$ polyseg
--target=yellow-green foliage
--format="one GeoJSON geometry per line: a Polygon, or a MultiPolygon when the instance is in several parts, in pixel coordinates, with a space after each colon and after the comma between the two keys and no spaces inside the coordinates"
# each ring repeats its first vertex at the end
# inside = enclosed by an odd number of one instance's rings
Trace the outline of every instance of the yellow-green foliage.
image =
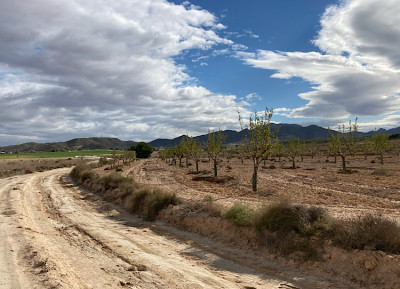
{"type": "Polygon", "coordinates": [[[225,212],[222,216],[226,219],[230,221],[234,224],[240,226],[250,225],[253,219],[254,215],[254,210],[253,210],[247,206],[239,203],[235,203],[230,209],[225,212]]]}

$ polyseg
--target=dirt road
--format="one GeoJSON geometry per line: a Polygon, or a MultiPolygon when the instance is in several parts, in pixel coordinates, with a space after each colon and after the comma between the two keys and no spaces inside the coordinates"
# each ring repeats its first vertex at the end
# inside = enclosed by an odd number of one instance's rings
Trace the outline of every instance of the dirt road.
{"type": "Polygon", "coordinates": [[[69,169],[59,169],[51,171],[19,176],[0,180],[0,288],[194,288],[349,288],[341,284],[319,277],[306,276],[278,264],[266,263],[239,250],[229,249],[201,237],[174,229],[159,223],[147,223],[129,214],[120,211],[88,192],[81,191],[73,185],[67,176],[69,169]],[[248,257],[260,263],[261,270],[255,270],[243,265],[248,257]]]}

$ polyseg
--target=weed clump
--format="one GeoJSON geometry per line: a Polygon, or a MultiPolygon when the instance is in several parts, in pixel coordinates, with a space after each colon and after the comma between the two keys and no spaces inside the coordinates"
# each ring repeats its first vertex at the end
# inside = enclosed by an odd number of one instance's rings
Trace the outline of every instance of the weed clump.
{"type": "Polygon", "coordinates": [[[385,168],[379,168],[375,169],[372,173],[372,175],[383,176],[389,176],[391,175],[391,171],[389,169],[385,168]]]}
{"type": "Polygon", "coordinates": [[[133,183],[133,180],[130,178],[124,177],[121,175],[117,173],[112,173],[103,177],[99,180],[101,185],[102,185],[104,191],[107,191],[112,189],[116,189],[125,183],[133,183]]]}
{"type": "Polygon", "coordinates": [[[281,232],[287,232],[294,231],[298,233],[302,232],[309,217],[307,210],[303,207],[298,206],[294,206],[288,203],[284,202],[278,202],[265,207],[260,210],[255,223],[256,228],[260,231],[266,229],[272,232],[280,231],[281,232]]]}
{"type": "Polygon", "coordinates": [[[207,203],[213,203],[211,202],[215,201],[215,199],[212,195],[208,195],[208,194],[204,196],[203,201],[207,203]]]}
{"type": "Polygon", "coordinates": [[[145,210],[144,210],[146,218],[150,220],[154,220],[157,216],[161,210],[169,206],[170,205],[176,205],[178,204],[178,200],[175,194],[172,194],[159,191],[156,191],[151,194],[145,199],[145,210]]]}
{"type": "Polygon", "coordinates": [[[363,216],[348,220],[338,222],[335,230],[335,234],[332,239],[335,244],[346,249],[374,249],[383,251],[388,253],[399,254],[400,252],[400,227],[395,221],[383,218],[380,216],[370,214],[363,216]]]}
{"type": "Polygon", "coordinates": [[[95,188],[104,195],[107,200],[125,204],[125,205],[130,211],[144,214],[146,219],[153,220],[157,217],[160,211],[170,205],[174,205],[178,204],[178,200],[175,194],[152,190],[139,185],[131,178],[123,176],[115,172],[102,177],[101,178],[87,166],[80,165],[77,166],[71,171],[70,176],[79,183],[89,187],[95,188]]]}
{"type": "Polygon", "coordinates": [[[223,217],[224,218],[230,221],[234,224],[240,226],[250,225],[252,223],[254,216],[254,212],[252,209],[245,205],[238,203],[236,203],[222,215],[223,217]]]}

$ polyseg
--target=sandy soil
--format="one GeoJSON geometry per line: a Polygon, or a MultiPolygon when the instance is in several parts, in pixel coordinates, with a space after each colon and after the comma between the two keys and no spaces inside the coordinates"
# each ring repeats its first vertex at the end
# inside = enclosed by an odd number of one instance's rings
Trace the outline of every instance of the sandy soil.
{"type": "MultiPolygon", "coordinates": [[[[327,276],[304,272],[298,268],[282,263],[265,260],[255,254],[226,246],[199,236],[172,228],[160,222],[147,223],[100,200],[95,195],[81,190],[73,185],[67,174],[70,169],[58,169],[50,171],[12,177],[0,180],[0,288],[198,288],[351,288],[348,284],[333,280],[327,276]]],[[[142,175],[142,180],[147,178],[143,168],[151,164],[144,162],[138,163],[129,172],[138,175],[142,175]]],[[[166,169],[170,167],[156,161],[150,163],[166,169]]]]}

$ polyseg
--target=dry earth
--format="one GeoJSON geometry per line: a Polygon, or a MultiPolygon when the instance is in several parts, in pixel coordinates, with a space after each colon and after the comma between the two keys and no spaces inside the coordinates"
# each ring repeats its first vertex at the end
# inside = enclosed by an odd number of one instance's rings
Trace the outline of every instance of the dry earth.
{"type": "Polygon", "coordinates": [[[51,171],[18,176],[0,180],[0,288],[168,288],[349,288],[345,285],[322,276],[313,276],[300,271],[293,266],[258,259],[254,255],[254,262],[259,262],[260,270],[256,270],[246,265],[244,252],[238,249],[230,248],[201,237],[169,227],[160,222],[151,224],[118,210],[117,208],[100,200],[95,196],[74,186],[66,175],[70,169],[57,169],[51,171]]]}
{"type": "MultiPolygon", "coordinates": [[[[123,211],[117,207],[102,201],[99,197],[74,186],[68,176],[69,169],[59,169],[50,171],[0,179],[0,288],[243,288],[360,288],[343,276],[334,276],[320,270],[313,270],[281,259],[265,258],[256,252],[242,248],[231,247],[226,244],[171,227],[162,222],[148,223],[123,211]]],[[[390,158],[385,166],[390,171],[384,176],[371,175],[373,171],[381,165],[353,159],[350,164],[358,170],[356,174],[346,175],[337,173],[339,164],[327,163],[323,160],[310,159],[298,164],[301,168],[295,170],[285,169],[290,163],[267,162],[266,167],[275,164],[276,169],[260,169],[260,191],[256,194],[251,192],[249,183],[251,172],[248,160],[243,166],[237,159],[221,163],[221,175],[234,177],[232,181],[222,184],[193,181],[188,169],[178,168],[156,159],[137,162],[125,168],[123,174],[132,176],[139,182],[175,192],[184,200],[202,200],[206,194],[214,196],[219,204],[226,207],[238,201],[254,206],[283,197],[289,197],[296,202],[313,205],[322,205],[338,216],[345,217],[366,212],[377,212],[399,219],[399,159],[390,158]]],[[[200,163],[201,170],[210,170],[210,163],[200,163]]]]}
{"type": "MultiPolygon", "coordinates": [[[[386,157],[384,165],[379,164],[379,159],[370,157],[367,161],[362,157],[350,158],[348,166],[355,173],[349,174],[340,173],[341,164],[338,157],[338,162],[334,163],[332,157],[328,163],[325,158],[313,158],[307,157],[304,162],[296,161],[296,170],[290,169],[291,161],[267,161],[265,165],[259,169],[258,193],[252,192],[250,183],[252,172],[251,160],[246,160],[243,165],[240,160],[234,159],[228,163],[225,159],[220,165],[220,176],[233,177],[231,181],[221,184],[217,184],[201,181],[194,181],[193,166],[186,168],[180,168],[168,163],[154,159],[137,163],[132,167],[126,170],[123,174],[131,176],[139,182],[159,187],[164,190],[177,193],[180,198],[191,200],[197,199],[202,200],[205,195],[212,195],[223,207],[228,207],[236,202],[246,203],[254,207],[277,200],[288,199],[296,203],[325,207],[331,214],[337,217],[344,218],[367,213],[377,213],[393,218],[400,222],[400,157],[386,157]]],[[[212,165],[207,162],[201,162],[199,170],[211,175],[212,165]]]]}

